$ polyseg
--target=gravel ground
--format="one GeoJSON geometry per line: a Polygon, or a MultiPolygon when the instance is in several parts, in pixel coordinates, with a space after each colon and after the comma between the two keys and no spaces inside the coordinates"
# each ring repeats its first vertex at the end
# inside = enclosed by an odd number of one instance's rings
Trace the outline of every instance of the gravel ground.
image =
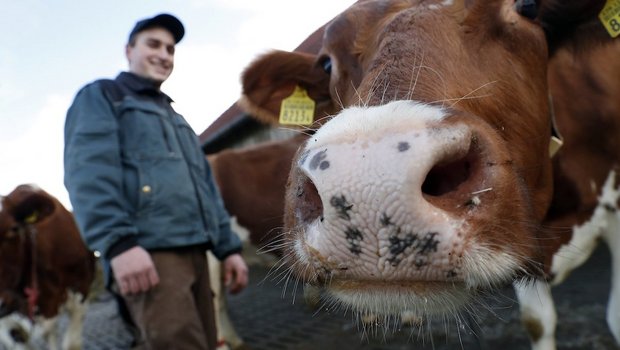
{"type": "MultiPolygon", "coordinates": [[[[456,319],[427,323],[422,331],[418,326],[404,325],[392,326],[389,332],[370,330],[364,333],[362,328],[352,315],[325,308],[312,310],[302,302],[301,287],[295,291],[289,286],[287,293],[283,296],[282,285],[265,276],[269,269],[252,265],[250,286],[238,295],[229,297],[230,315],[238,331],[250,349],[257,350],[336,350],[459,349],[481,349],[524,350],[529,349],[529,340],[519,321],[518,306],[511,288],[504,289],[501,294],[485,301],[491,310],[481,308],[476,318],[457,324],[456,319]]],[[[601,247],[587,263],[572,274],[564,284],[553,289],[558,315],[558,349],[583,350],[598,350],[617,349],[605,322],[605,308],[609,291],[610,257],[606,247],[601,247]]],[[[133,339],[117,315],[115,306],[110,296],[104,293],[92,303],[86,317],[83,336],[85,350],[128,349],[133,339]]],[[[41,340],[36,340],[34,349],[46,349],[41,340]]],[[[63,318],[60,323],[60,330],[66,327],[67,320],[63,318]]]]}

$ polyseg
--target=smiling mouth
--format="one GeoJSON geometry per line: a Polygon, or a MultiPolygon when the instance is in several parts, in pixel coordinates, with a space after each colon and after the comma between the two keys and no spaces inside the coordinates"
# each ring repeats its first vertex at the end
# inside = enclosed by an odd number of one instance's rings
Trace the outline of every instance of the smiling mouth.
{"type": "Polygon", "coordinates": [[[155,68],[157,71],[162,72],[166,72],[170,71],[170,68],[169,67],[165,67],[158,65],[156,65],[155,68]]]}

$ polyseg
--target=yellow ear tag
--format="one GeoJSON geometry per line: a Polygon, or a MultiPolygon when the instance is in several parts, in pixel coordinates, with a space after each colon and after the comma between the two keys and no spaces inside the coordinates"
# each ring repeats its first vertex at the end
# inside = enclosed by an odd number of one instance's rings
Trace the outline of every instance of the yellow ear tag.
{"type": "Polygon", "coordinates": [[[303,125],[307,126],[312,125],[314,119],[315,109],[315,103],[307,94],[306,90],[299,86],[296,86],[294,92],[288,97],[284,99],[281,104],[279,119],[279,123],[283,125],[303,125]]]}
{"type": "Polygon", "coordinates": [[[599,18],[602,23],[612,38],[617,37],[620,33],[620,0],[607,0],[605,5],[599,14],[599,18]]]}
{"type": "Polygon", "coordinates": [[[28,224],[32,224],[36,222],[38,219],[38,214],[36,211],[34,212],[24,219],[24,222],[28,224]]]}

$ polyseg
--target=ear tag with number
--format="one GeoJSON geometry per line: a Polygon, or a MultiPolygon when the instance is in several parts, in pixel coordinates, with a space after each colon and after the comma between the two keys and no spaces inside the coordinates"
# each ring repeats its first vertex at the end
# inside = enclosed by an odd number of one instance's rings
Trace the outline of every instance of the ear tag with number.
{"type": "Polygon", "coordinates": [[[602,23],[612,38],[617,37],[620,33],[620,0],[607,0],[605,5],[599,14],[599,18],[602,23]]]}
{"type": "Polygon", "coordinates": [[[315,103],[308,95],[305,89],[299,86],[296,86],[294,92],[288,97],[284,99],[281,104],[279,119],[279,123],[283,125],[302,125],[307,126],[312,125],[314,119],[315,109],[315,103]]]}

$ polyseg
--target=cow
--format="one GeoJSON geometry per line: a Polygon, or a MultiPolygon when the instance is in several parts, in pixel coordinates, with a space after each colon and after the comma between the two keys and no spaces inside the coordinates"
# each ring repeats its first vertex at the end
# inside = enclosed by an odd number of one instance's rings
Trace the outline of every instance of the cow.
{"type": "MultiPolygon", "coordinates": [[[[620,94],[620,40],[616,39],[613,43],[585,49],[569,45],[558,49],[551,58],[548,73],[549,88],[558,130],[565,142],[553,159],[554,179],[554,191],[551,206],[544,222],[546,229],[541,232],[541,244],[544,249],[550,285],[556,285],[564,281],[571,271],[583,264],[592,253],[599,242],[604,241],[610,249],[612,257],[612,284],[607,311],[607,322],[616,340],[620,343],[620,215],[619,211],[620,187],[620,94]]],[[[522,320],[531,337],[535,349],[554,349],[557,318],[549,286],[546,282],[540,280],[532,284],[520,284],[515,286],[521,308],[522,320]]]]}
{"type": "MultiPolygon", "coordinates": [[[[227,149],[212,155],[208,157],[214,176],[227,210],[235,217],[238,225],[249,231],[249,240],[254,246],[263,247],[276,241],[280,235],[283,224],[282,218],[284,209],[284,204],[285,184],[290,170],[291,160],[299,147],[306,139],[306,135],[300,135],[284,141],[271,141],[240,149],[227,149]]],[[[273,249],[275,255],[281,255],[279,250],[273,249]]]]}
{"type": "MultiPolygon", "coordinates": [[[[226,208],[232,216],[231,223],[235,232],[239,234],[244,246],[243,255],[248,264],[274,265],[276,261],[267,254],[256,256],[257,249],[262,249],[278,257],[282,251],[275,245],[281,235],[284,192],[286,180],[290,169],[291,160],[300,145],[305,139],[304,135],[281,141],[265,142],[261,144],[240,149],[227,149],[207,157],[226,208]]],[[[218,349],[243,349],[245,345],[242,338],[237,333],[227,312],[226,291],[222,281],[223,276],[220,263],[208,252],[211,286],[213,291],[218,333],[218,349]]]]}
{"type": "Polygon", "coordinates": [[[263,120],[276,122],[286,97],[294,95],[306,109],[311,98],[316,131],[299,150],[292,163],[285,198],[283,249],[287,265],[298,278],[323,287],[333,300],[359,313],[393,315],[405,309],[423,317],[455,313],[482,293],[512,282],[522,303],[523,319],[536,349],[554,349],[553,331],[556,325],[546,278],[558,283],[591,252],[596,239],[604,238],[611,247],[614,267],[608,322],[618,342],[620,307],[617,300],[618,237],[618,106],[608,102],[618,96],[617,51],[596,17],[605,1],[587,1],[574,4],[546,1],[534,8],[526,1],[367,1],[357,2],[326,26],[322,46],[317,54],[274,51],[255,60],[243,73],[243,95],[238,105],[263,120]],[[567,143],[551,164],[548,153],[553,114],[567,143]],[[566,67],[584,64],[584,71],[605,67],[594,76],[584,74],[581,80],[568,79],[566,67]],[[584,80],[589,91],[597,89],[596,100],[578,99],[584,80]],[[577,113],[599,113],[592,121],[575,120],[577,113]],[[549,308],[535,307],[533,297],[540,296],[549,308]],[[593,140],[604,126],[606,137],[593,140]],[[549,227],[575,227],[560,232],[549,227]]]}
{"type": "Polygon", "coordinates": [[[9,195],[0,198],[0,312],[2,316],[17,312],[27,316],[32,320],[43,318],[45,334],[52,348],[56,348],[55,334],[51,325],[61,309],[67,308],[71,314],[70,325],[62,343],[62,349],[81,349],[81,328],[86,305],[84,302],[95,276],[95,255],[85,247],[71,213],[55,198],[43,190],[33,185],[19,185],[9,195]]]}

